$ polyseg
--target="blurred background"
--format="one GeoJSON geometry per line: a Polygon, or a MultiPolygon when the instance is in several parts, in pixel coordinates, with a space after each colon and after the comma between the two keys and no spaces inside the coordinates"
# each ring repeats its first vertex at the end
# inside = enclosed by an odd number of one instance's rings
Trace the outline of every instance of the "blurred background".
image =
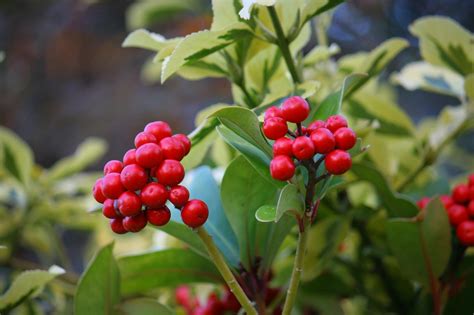
{"type": "MultiPolygon", "coordinates": [[[[97,169],[106,159],[119,158],[133,142],[133,137],[149,121],[159,119],[168,121],[179,132],[190,132],[194,126],[194,116],[201,109],[217,102],[231,101],[230,88],[226,80],[212,79],[190,82],[180,78],[173,78],[164,85],[142,81],[141,66],[152,55],[144,50],[121,48],[121,43],[131,30],[144,27],[167,37],[175,37],[209,27],[211,20],[211,1],[200,0],[188,1],[189,5],[181,10],[161,10],[161,14],[140,15],[140,1],[112,0],[97,1],[89,0],[1,0],[0,5],[0,51],[4,51],[5,59],[0,65],[0,125],[10,128],[25,140],[32,148],[38,163],[47,167],[60,158],[72,153],[87,136],[103,137],[109,144],[109,149],[103,160],[96,164],[97,169]]],[[[407,38],[412,46],[401,54],[386,71],[386,75],[410,61],[419,59],[417,43],[407,30],[411,22],[421,16],[439,14],[453,18],[470,31],[474,31],[474,0],[350,0],[336,9],[329,32],[330,40],[341,47],[340,55],[372,49],[386,39],[395,36],[407,38]]],[[[427,115],[436,115],[445,104],[456,104],[454,99],[417,91],[408,91],[398,88],[400,103],[415,121],[427,115]]],[[[166,5],[168,1],[155,1],[166,5]]]]}

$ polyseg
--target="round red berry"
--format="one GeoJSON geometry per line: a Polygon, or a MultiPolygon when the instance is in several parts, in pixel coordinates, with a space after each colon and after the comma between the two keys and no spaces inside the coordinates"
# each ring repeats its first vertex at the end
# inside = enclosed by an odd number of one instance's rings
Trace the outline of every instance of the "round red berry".
{"type": "Polygon", "coordinates": [[[117,234],[123,234],[127,233],[127,231],[124,226],[123,223],[123,218],[115,218],[110,220],[110,226],[113,232],[117,234]]]}
{"type": "Polygon", "coordinates": [[[102,180],[102,192],[104,196],[110,199],[117,199],[125,190],[125,189],[121,181],[121,175],[117,173],[110,173],[105,176],[102,180]]]}
{"type": "Polygon", "coordinates": [[[156,172],[156,177],[161,184],[168,186],[175,186],[180,183],[183,179],[185,174],[184,168],[179,161],[171,160],[168,159],[163,161],[163,162],[158,168],[156,172]]]}
{"type": "Polygon", "coordinates": [[[161,226],[165,225],[169,222],[171,217],[171,213],[168,207],[165,206],[157,209],[147,209],[146,214],[148,222],[156,226],[161,226]]]}
{"type": "Polygon", "coordinates": [[[468,177],[468,185],[472,187],[473,185],[474,187],[474,172],[472,175],[471,173],[468,177]]]}
{"type": "Polygon", "coordinates": [[[268,139],[275,140],[285,136],[288,130],[287,122],[283,119],[278,117],[274,117],[268,119],[264,121],[263,126],[263,132],[264,134],[268,139]]]}
{"type": "Polygon", "coordinates": [[[450,206],[454,204],[454,202],[450,196],[448,195],[442,195],[439,197],[444,206],[445,209],[449,208],[450,206]]]}
{"type": "Polygon", "coordinates": [[[138,165],[139,165],[145,168],[151,168],[159,165],[163,160],[163,154],[161,149],[159,145],[154,143],[148,143],[139,147],[136,151],[136,158],[138,165]]]}
{"type": "Polygon", "coordinates": [[[469,186],[469,198],[470,200],[474,200],[474,186],[469,186]]]}
{"type": "Polygon", "coordinates": [[[290,158],[293,154],[292,150],[293,140],[290,139],[285,137],[283,137],[276,140],[273,145],[273,154],[274,156],[283,155],[290,156],[290,158]]]}
{"type": "Polygon", "coordinates": [[[325,156],[325,166],[327,171],[331,174],[336,175],[340,175],[344,173],[350,169],[352,165],[351,155],[345,151],[336,149],[325,156]]]}
{"type": "Polygon", "coordinates": [[[209,213],[206,203],[200,200],[195,199],[187,202],[185,206],[181,209],[181,217],[184,223],[188,226],[194,228],[201,226],[205,223],[208,217],[209,213]]]}
{"type": "Polygon", "coordinates": [[[172,135],[172,131],[170,127],[166,122],[160,121],[156,121],[147,124],[144,129],[144,131],[153,135],[154,135],[158,142],[159,141],[165,137],[169,137],[172,135]]]}
{"type": "Polygon", "coordinates": [[[159,183],[152,182],[143,187],[140,193],[140,197],[143,204],[151,208],[160,208],[164,206],[168,198],[169,194],[165,186],[159,183]]]}
{"type": "Polygon", "coordinates": [[[222,303],[223,303],[225,309],[229,311],[236,312],[237,312],[240,310],[241,306],[239,302],[233,293],[228,289],[227,289],[224,295],[222,303]]]}
{"type": "Polygon", "coordinates": [[[334,133],[334,137],[336,142],[336,147],[342,150],[348,150],[352,148],[356,143],[357,138],[355,133],[351,128],[343,127],[341,128],[340,128],[334,133]]]}
{"type": "Polygon", "coordinates": [[[111,160],[106,163],[104,167],[104,175],[106,175],[110,173],[120,173],[123,168],[123,163],[117,160],[111,160]]]}
{"type": "Polygon", "coordinates": [[[455,202],[463,204],[468,202],[469,200],[469,189],[468,185],[462,184],[456,185],[452,192],[452,197],[455,202]]]}
{"type": "Polygon", "coordinates": [[[157,138],[152,134],[150,133],[145,132],[141,132],[137,134],[134,141],[135,147],[138,148],[143,145],[147,143],[153,143],[157,144],[158,142],[157,138]]]}
{"type": "Polygon", "coordinates": [[[165,138],[160,141],[160,145],[165,159],[170,159],[180,161],[185,155],[185,148],[182,142],[179,140],[175,138],[171,137],[166,137],[168,138],[165,138]]]}
{"type": "Polygon", "coordinates": [[[172,187],[169,192],[169,200],[176,208],[180,208],[185,205],[188,201],[190,195],[188,190],[185,186],[177,185],[179,186],[172,187]]]}
{"type": "Polygon", "coordinates": [[[274,157],[270,164],[270,172],[272,177],[277,180],[284,181],[291,179],[295,173],[295,165],[293,161],[290,157],[283,155],[278,156],[274,157]]]}
{"type": "Polygon", "coordinates": [[[468,246],[474,246],[474,221],[466,221],[462,223],[457,227],[456,232],[458,238],[463,245],[468,246]]]}
{"type": "Polygon", "coordinates": [[[208,314],[213,315],[222,314],[225,310],[223,305],[218,296],[217,296],[214,292],[209,295],[205,308],[206,308],[206,312],[202,314],[208,314]]]}
{"type": "Polygon", "coordinates": [[[105,217],[112,219],[120,216],[117,212],[115,206],[115,200],[111,199],[106,199],[103,205],[103,207],[102,212],[105,217]]]}
{"type": "Polygon", "coordinates": [[[145,211],[141,211],[138,215],[125,217],[123,220],[123,225],[125,229],[129,232],[133,232],[135,233],[141,231],[147,224],[147,219],[145,211]]]}
{"type": "Polygon", "coordinates": [[[280,108],[275,106],[270,106],[265,112],[264,116],[264,120],[268,120],[270,118],[276,117],[283,118],[282,115],[281,109],[280,108]]]}
{"type": "Polygon", "coordinates": [[[292,148],[293,155],[298,159],[301,160],[305,160],[310,159],[314,156],[315,152],[315,148],[313,142],[308,137],[304,136],[299,136],[301,137],[298,137],[293,141],[292,148]]]}
{"type": "Polygon", "coordinates": [[[307,127],[307,132],[310,134],[316,130],[316,129],[321,128],[326,128],[326,123],[322,120],[317,120],[313,122],[307,127]]]}
{"type": "Polygon", "coordinates": [[[450,223],[455,226],[456,226],[469,219],[466,207],[465,207],[461,205],[455,204],[450,207],[449,207],[447,211],[450,223]]]}
{"type": "Polygon", "coordinates": [[[186,135],[182,134],[175,134],[177,135],[173,135],[172,138],[179,140],[183,145],[185,149],[185,155],[186,155],[190,152],[191,148],[191,144],[192,145],[190,140],[186,135]]]}
{"type": "Polygon", "coordinates": [[[123,164],[124,166],[132,164],[137,164],[136,157],[136,149],[129,149],[124,155],[123,160],[123,164]]]}
{"type": "Polygon", "coordinates": [[[474,200],[471,200],[468,205],[467,208],[468,214],[472,217],[474,218],[474,200]]]}
{"type": "Polygon", "coordinates": [[[103,179],[101,178],[99,179],[97,179],[93,187],[93,196],[97,202],[102,203],[104,203],[107,198],[104,195],[102,191],[102,183],[103,179]]]}
{"type": "Polygon", "coordinates": [[[340,128],[347,127],[348,125],[347,121],[343,116],[339,115],[332,115],[334,116],[330,116],[326,121],[326,128],[330,130],[330,131],[334,133],[340,128]]]}
{"type": "Polygon", "coordinates": [[[417,201],[417,205],[420,209],[424,209],[431,200],[431,198],[427,197],[423,197],[423,198],[417,201]]]}
{"type": "Polygon", "coordinates": [[[336,143],[335,138],[331,131],[325,128],[319,128],[315,130],[315,131],[311,133],[310,138],[314,145],[315,151],[317,153],[326,154],[334,150],[336,143]]]}
{"type": "Polygon", "coordinates": [[[283,103],[281,107],[281,113],[283,118],[288,121],[295,123],[299,123],[305,120],[309,116],[310,110],[309,105],[305,99],[299,96],[294,96],[286,99],[283,103]]]}
{"type": "Polygon", "coordinates": [[[126,189],[132,191],[140,190],[144,186],[147,184],[148,178],[146,171],[140,166],[136,164],[132,164],[126,166],[122,171],[120,175],[121,182],[126,189]]]}
{"type": "Polygon", "coordinates": [[[133,192],[129,191],[127,191],[122,193],[118,200],[117,205],[118,208],[120,212],[123,216],[133,216],[138,214],[141,212],[142,204],[141,200],[139,196],[133,192]]]}

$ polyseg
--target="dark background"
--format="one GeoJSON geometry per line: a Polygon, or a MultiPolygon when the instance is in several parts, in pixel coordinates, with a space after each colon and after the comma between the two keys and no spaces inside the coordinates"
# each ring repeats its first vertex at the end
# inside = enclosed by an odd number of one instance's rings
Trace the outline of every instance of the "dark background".
{"type": "MultiPolygon", "coordinates": [[[[90,135],[105,138],[111,144],[106,158],[121,158],[123,152],[132,145],[134,136],[149,121],[159,119],[169,121],[177,132],[188,132],[192,130],[194,116],[200,109],[217,102],[230,101],[230,90],[227,81],[214,79],[189,82],[179,78],[173,78],[164,85],[146,85],[140,79],[141,66],[151,53],[142,50],[121,48],[121,43],[129,32],[125,22],[125,11],[134,1],[117,0],[99,1],[59,0],[55,1],[23,0],[2,0],[0,4],[0,50],[5,52],[6,58],[0,66],[0,124],[12,129],[31,145],[40,164],[48,166],[61,157],[72,153],[77,145],[90,135]]],[[[330,39],[342,48],[342,54],[371,49],[389,37],[398,36],[408,38],[412,46],[392,63],[386,74],[408,62],[419,58],[416,40],[408,32],[409,23],[423,15],[442,15],[451,17],[470,30],[474,30],[474,0],[351,0],[337,8],[329,33],[330,39]]],[[[154,23],[150,29],[167,37],[182,35],[208,27],[210,23],[210,1],[201,0],[201,7],[195,12],[181,14],[165,21],[154,23]]],[[[454,99],[418,92],[409,92],[399,89],[400,103],[416,121],[426,115],[434,115],[446,104],[456,104],[454,99]]]]}

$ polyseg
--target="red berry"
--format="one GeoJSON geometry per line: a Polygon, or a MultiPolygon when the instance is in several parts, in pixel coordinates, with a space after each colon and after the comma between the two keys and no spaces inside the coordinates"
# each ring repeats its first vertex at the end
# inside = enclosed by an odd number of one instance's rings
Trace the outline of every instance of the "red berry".
{"type": "Polygon", "coordinates": [[[128,216],[123,219],[123,225],[125,229],[129,232],[138,232],[142,230],[147,224],[147,222],[146,211],[141,211],[138,215],[132,216],[128,216]]]}
{"type": "Polygon", "coordinates": [[[147,143],[153,143],[157,144],[158,142],[158,141],[154,135],[150,133],[145,132],[141,132],[137,134],[134,141],[135,147],[138,148],[143,145],[147,143]]]}
{"type": "Polygon", "coordinates": [[[183,179],[185,174],[184,168],[179,161],[171,160],[168,159],[163,161],[163,162],[158,168],[156,172],[156,177],[161,184],[168,186],[175,186],[180,183],[183,179]]]}
{"type": "Polygon", "coordinates": [[[184,223],[188,226],[194,228],[201,226],[205,223],[208,217],[209,213],[206,203],[200,200],[195,199],[187,202],[185,206],[181,209],[181,217],[184,223]]]}
{"type": "Polygon", "coordinates": [[[288,130],[287,124],[285,120],[281,118],[277,117],[272,117],[274,118],[270,118],[263,123],[263,132],[264,134],[268,139],[275,140],[285,136],[288,130]]]}
{"type": "Polygon", "coordinates": [[[136,157],[137,163],[141,166],[145,168],[151,168],[159,165],[163,160],[163,154],[160,146],[154,143],[146,143],[138,148],[136,151],[136,157]]]}
{"type": "Polygon", "coordinates": [[[466,221],[462,223],[457,227],[456,232],[458,238],[463,245],[468,246],[474,246],[474,221],[466,221]]]}
{"type": "Polygon", "coordinates": [[[185,155],[186,155],[190,152],[191,148],[191,144],[192,145],[190,140],[186,135],[182,134],[177,134],[171,137],[178,140],[183,144],[183,145],[185,149],[185,155]]]}
{"type": "Polygon", "coordinates": [[[474,200],[474,185],[472,186],[470,186],[469,189],[469,198],[470,200],[474,200]]]}
{"type": "Polygon", "coordinates": [[[467,208],[468,214],[472,217],[474,218],[474,200],[471,200],[468,205],[467,208]]]}
{"type": "Polygon", "coordinates": [[[283,155],[278,156],[274,157],[270,164],[270,172],[272,177],[277,180],[284,181],[288,180],[292,178],[295,172],[295,165],[293,161],[290,157],[283,155]]]}
{"type": "Polygon", "coordinates": [[[327,171],[331,174],[336,175],[340,175],[344,173],[350,169],[352,165],[351,155],[345,151],[336,149],[325,156],[325,166],[327,171]]]}
{"type": "Polygon", "coordinates": [[[169,208],[165,206],[165,207],[160,208],[156,209],[147,209],[146,214],[148,222],[156,226],[162,226],[166,224],[170,221],[171,215],[169,208]]]}
{"type": "Polygon", "coordinates": [[[290,139],[285,137],[283,137],[276,140],[273,145],[273,155],[275,156],[282,155],[286,155],[291,157],[293,154],[292,150],[293,140],[290,139]]]}
{"type": "Polygon", "coordinates": [[[106,163],[104,167],[104,175],[106,175],[110,173],[120,173],[123,168],[123,163],[117,160],[111,160],[106,163]]]}
{"type": "Polygon", "coordinates": [[[223,310],[224,312],[224,307],[218,296],[217,296],[214,292],[210,294],[207,300],[206,306],[206,310],[209,311],[209,314],[214,315],[222,314],[223,310]]]}
{"type": "Polygon", "coordinates": [[[179,140],[175,138],[171,137],[166,137],[168,138],[165,138],[160,141],[160,145],[165,159],[170,159],[180,161],[185,155],[186,154],[184,144],[179,140]]]}
{"type": "Polygon", "coordinates": [[[283,118],[282,115],[281,109],[280,108],[275,106],[270,106],[265,112],[264,116],[264,120],[268,120],[270,118],[276,117],[283,118]]]}
{"type": "Polygon", "coordinates": [[[330,116],[326,121],[326,128],[330,130],[330,131],[334,133],[340,128],[347,127],[348,125],[347,121],[343,116],[339,115],[332,115],[334,116],[330,116]]]}
{"type": "Polygon", "coordinates": [[[449,207],[447,211],[450,223],[455,226],[456,226],[469,219],[466,207],[465,207],[461,205],[455,204],[450,207],[449,207]]]}
{"type": "Polygon", "coordinates": [[[166,203],[169,194],[165,186],[159,183],[152,182],[143,187],[140,193],[140,197],[143,204],[151,208],[158,208],[163,207],[166,203]]]}
{"type": "Polygon", "coordinates": [[[307,103],[305,99],[299,96],[294,96],[286,99],[283,103],[281,107],[281,113],[284,119],[291,122],[295,123],[299,123],[305,120],[309,116],[310,110],[309,104],[307,103]]]}
{"type": "Polygon", "coordinates": [[[154,135],[158,142],[162,139],[166,137],[170,137],[172,135],[172,131],[170,127],[166,122],[160,121],[156,121],[147,124],[144,129],[144,131],[153,135],[154,135]]]}
{"type": "Polygon", "coordinates": [[[448,195],[442,195],[439,197],[445,208],[446,209],[450,207],[450,206],[454,204],[454,202],[450,196],[448,195]]]}
{"type": "Polygon", "coordinates": [[[140,166],[136,164],[132,164],[126,166],[122,171],[120,175],[121,182],[126,189],[132,191],[140,190],[144,186],[147,184],[148,178],[146,171],[140,166]]]}
{"type": "Polygon", "coordinates": [[[123,216],[132,216],[136,215],[140,213],[142,207],[142,203],[140,197],[136,194],[135,193],[130,191],[125,191],[127,192],[122,193],[118,200],[117,205],[118,208],[120,212],[123,216]]]}
{"type": "Polygon", "coordinates": [[[104,196],[110,199],[115,199],[119,198],[121,194],[125,191],[125,189],[121,181],[121,175],[117,173],[110,173],[105,176],[102,180],[102,192],[104,196]]]}
{"type": "Polygon", "coordinates": [[[103,205],[103,207],[102,212],[105,217],[112,219],[120,216],[117,212],[115,206],[115,200],[111,199],[106,199],[103,205]]]}
{"type": "Polygon", "coordinates": [[[320,127],[313,132],[312,131],[310,138],[314,145],[316,154],[317,153],[326,154],[334,150],[336,143],[335,138],[331,131],[325,128],[320,127]]]}
{"type": "Polygon", "coordinates": [[[322,120],[317,120],[313,122],[307,127],[307,132],[310,134],[316,130],[316,129],[321,128],[326,128],[326,123],[322,120]]]}
{"type": "Polygon", "coordinates": [[[468,177],[468,185],[470,186],[474,186],[474,172],[472,175],[471,173],[468,177]]]}
{"type": "Polygon", "coordinates": [[[110,226],[113,232],[114,232],[117,234],[123,234],[127,233],[127,231],[124,226],[123,223],[123,218],[115,218],[110,220],[110,226]]]}
{"type": "Polygon", "coordinates": [[[99,179],[97,179],[93,187],[93,196],[97,202],[102,203],[104,203],[107,198],[104,195],[102,191],[102,183],[103,179],[101,178],[99,179]]]}
{"type": "Polygon", "coordinates": [[[137,164],[136,157],[136,149],[129,149],[125,154],[123,158],[123,164],[124,166],[132,164],[137,164]]]}
{"type": "Polygon", "coordinates": [[[424,209],[431,200],[432,199],[428,197],[425,197],[421,198],[421,199],[417,201],[417,205],[420,209],[424,209]]]}
{"type": "Polygon", "coordinates": [[[198,306],[199,302],[194,296],[193,298],[191,291],[189,287],[185,285],[180,285],[182,286],[177,287],[175,293],[176,300],[177,304],[182,306],[184,307],[190,312],[195,308],[198,306]]]}
{"type": "Polygon", "coordinates": [[[170,190],[169,195],[169,199],[172,204],[177,208],[181,208],[183,206],[188,202],[190,194],[187,188],[183,186],[179,185],[178,186],[172,187],[170,190]]]}
{"type": "Polygon", "coordinates": [[[468,202],[469,200],[469,189],[468,185],[462,184],[456,185],[452,192],[452,197],[455,202],[463,204],[468,202]]]}
{"type": "Polygon", "coordinates": [[[336,147],[342,150],[348,150],[352,148],[356,143],[357,138],[355,133],[352,129],[345,127],[341,127],[343,128],[339,128],[334,134],[334,137],[336,141],[336,147]]]}
{"type": "Polygon", "coordinates": [[[239,302],[233,293],[227,288],[227,289],[222,300],[223,305],[226,310],[231,311],[236,313],[237,312],[240,310],[241,306],[239,302]]]}
{"type": "Polygon", "coordinates": [[[293,154],[297,159],[301,160],[305,160],[310,159],[314,156],[315,152],[315,148],[313,142],[308,137],[304,136],[300,136],[295,139],[292,146],[292,150],[293,154]]]}

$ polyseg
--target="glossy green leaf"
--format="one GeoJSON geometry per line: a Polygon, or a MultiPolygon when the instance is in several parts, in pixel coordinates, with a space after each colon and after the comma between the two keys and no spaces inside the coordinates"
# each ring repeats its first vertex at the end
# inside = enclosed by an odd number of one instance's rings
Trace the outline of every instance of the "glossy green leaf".
{"type": "Polygon", "coordinates": [[[120,298],[120,276],[116,261],[113,255],[113,244],[109,244],[101,249],[90,262],[87,268],[80,278],[77,288],[74,300],[74,314],[79,315],[104,314],[106,315],[115,314],[115,308],[119,302],[120,298]]]}
{"type": "Polygon", "coordinates": [[[134,299],[126,300],[121,303],[118,308],[118,313],[121,315],[158,315],[156,314],[163,315],[175,315],[176,313],[166,306],[160,303],[156,300],[151,298],[136,298],[134,299]]]}
{"type": "Polygon", "coordinates": [[[182,223],[171,220],[167,225],[158,228],[159,229],[180,240],[187,244],[189,248],[199,255],[203,257],[208,258],[209,257],[206,249],[204,245],[201,241],[196,235],[194,231],[182,223]]]}
{"type": "Polygon", "coordinates": [[[0,313],[5,314],[9,313],[14,308],[26,300],[34,297],[40,294],[46,284],[47,284],[59,275],[63,274],[65,271],[61,268],[53,265],[48,271],[38,270],[33,270],[25,271],[18,275],[5,293],[0,296],[0,313]]]}
{"type": "Polygon", "coordinates": [[[153,289],[161,287],[173,287],[181,284],[198,283],[203,282],[218,283],[222,281],[219,273],[212,263],[208,260],[187,249],[168,249],[164,250],[135,255],[121,257],[117,260],[121,276],[121,294],[128,296],[146,292],[153,289]]]}
{"type": "Polygon", "coordinates": [[[393,191],[381,173],[373,167],[362,163],[353,163],[351,170],[359,179],[367,181],[371,183],[377,192],[381,202],[387,210],[390,217],[414,217],[418,212],[417,206],[406,197],[393,191]]]}
{"type": "Polygon", "coordinates": [[[386,226],[387,232],[388,242],[398,261],[402,272],[411,279],[422,283],[426,286],[430,286],[430,281],[437,281],[438,277],[443,273],[448,263],[451,252],[451,229],[447,215],[443,205],[439,200],[434,200],[428,204],[424,211],[424,218],[419,220],[411,219],[393,219],[388,221],[386,226]]]}
{"type": "MultiPolygon", "coordinates": [[[[159,51],[166,46],[170,42],[166,38],[159,34],[151,32],[147,30],[143,29],[138,29],[129,34],[126,38],[122,44],[122,47],[128,48],[129,47],[137,48],[141,48],[158,52],[159,51]]],[[[176,42],[180,40],[179,38],[170,40],[176,42]]]]}
{"type": "Polygon", "coordinates": [[[11,131],[0,126],[0,162],[2,162],[0,166],[8,172],[15,178],[23,184],[26,185],[29,183],[34,162],[33,154],[29,146],[19,137],[11,131]]]}
{"type": "Polygon", "coordinates": [[[276,221],[276,207],[274,206],[268,205],[264,205],[260,207],[259,207],[255,213],[255,217],[258,221],[266,223],[268,222],[272,222],[276,221]]]}
{"type": "Polygon", "coordinates": [[[275,220],[277,223],[285,213],[291,211],[289,212],[303,213],[305,206],[303,196],[305,192],[301,192],[296,185],[292,184],[287,184],[281,191],[278,201],[277,206],[277,210],[275,220]]]}

